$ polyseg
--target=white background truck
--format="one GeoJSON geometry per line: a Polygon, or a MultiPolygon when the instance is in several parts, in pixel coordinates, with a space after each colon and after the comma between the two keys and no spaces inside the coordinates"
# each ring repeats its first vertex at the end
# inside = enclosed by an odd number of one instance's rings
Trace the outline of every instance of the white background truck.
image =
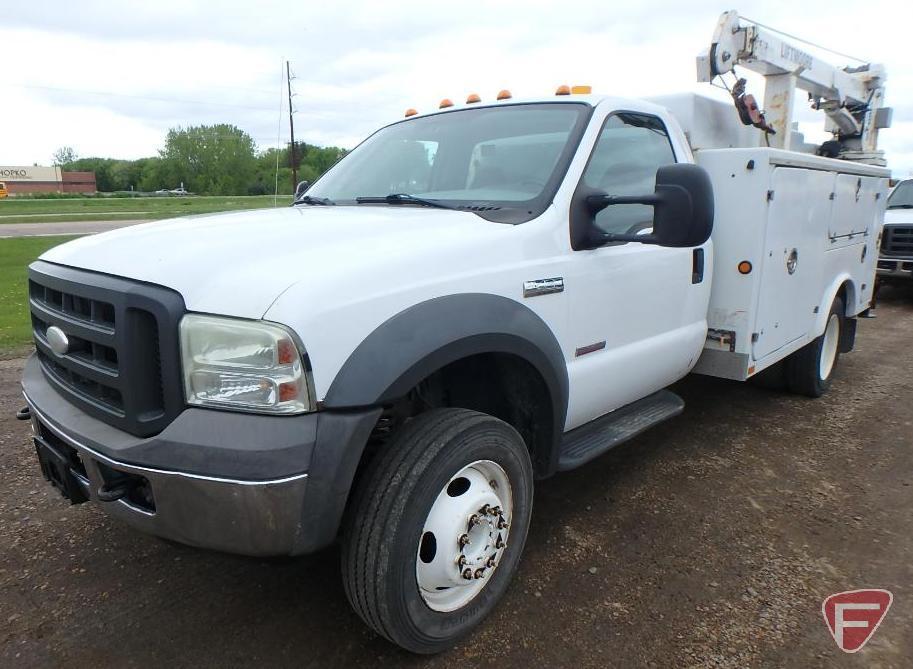
{"type": "Polygon", "coordinates": [[[900,182],[889,195],[877,271],[878,276],[881,280],[890,281],[900,280],[905,281],[913,280],[913,178],[900,182]]]}
{"type": "MultiPolygon", "coordinates": [[[[36,350],[24,369],[23,388],[42,472],[73,503],[88,501],[141,530],[187,544],[252,555],[303,554],[341,540],[343,577],[349,601],[368,626],[415,653],[441,651],[472,630],[502,597],[517,567],[529,527],[535,480],[578,466],[683,409],[683,402],[666,388],[692,371],[743,380],[779,363],[791,390],[817,397],[830,385],[839,353],[853,348],[854,318],[869,307],[888,178],[871,146],[863,153],[850,128],[835,132],[838,159],[764,146],[764,131],[740,125],[735,113],[703,98],[677,97],[662,104],[561,90],[552,98],[469,103],[409,117],[377,131],[320,179],[290,208],[153,223],[70,242],[49,251],[30,267],[29,295],[36,350]]],[[[746,27],[744,43],[728,60],[754,59],[746,27]]],[[[739,106],[758,127],[765,123],[742,95],[739,106]]],[[[878,92],[883,79],[861,74],[878,92]]]]}

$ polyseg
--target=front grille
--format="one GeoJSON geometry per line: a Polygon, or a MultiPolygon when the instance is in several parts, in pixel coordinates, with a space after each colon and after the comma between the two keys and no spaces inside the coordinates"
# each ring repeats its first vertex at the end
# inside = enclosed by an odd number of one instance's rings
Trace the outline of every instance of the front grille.
{"type": "Polygon", "coordinates": [[[883,230],[881,249],[882,255],[893,257],[913,257],[913,226],[908,226],[886,225],[883,230]]]}
{"type": "Polygon", "coordinates": [[[178,322],[184,311],[183,299],[176,292],[161,287],[38,261],[29,268],[29,299],[34,339],[39,360],[46,378],[71,402],[105,422],[138,436],[149,436],[162,430],[183,408],[178,345],[178,322]],[[62,329],[68,341],[67,351],[61,355],[53,351],[47,333],[51,325],[62,329]]]}

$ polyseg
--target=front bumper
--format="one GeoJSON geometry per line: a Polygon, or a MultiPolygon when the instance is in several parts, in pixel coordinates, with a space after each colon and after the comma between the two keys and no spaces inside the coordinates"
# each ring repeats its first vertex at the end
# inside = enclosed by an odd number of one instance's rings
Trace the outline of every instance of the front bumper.
{"type": "Polygon", "coordinates": [[[31,411],[33,427],[39,443],[70,458],[72,478],[80,493],[107,513],[144,532],[199,547],[255,556],[304,554],[324,547],[335,539],[357,463],[380,412],[379,408],[343,413],[320,412],[293,417],[272,417],[188,408],[158,435],[140,439],[110,426],[73,406],[47,382],[34,355],[27,363],[23,376],[23,393],[31,411]],[[99,491],[117,480],[139,481],[151,491],[151,502],[125,497],[105,502],[99,491]]]}
{"type": "Polygon", "coordinates": [[[877,276],[883,278],[891,278],[913,280],[913,259],[909,258],[878,258],[876,272],[877,276]]]}

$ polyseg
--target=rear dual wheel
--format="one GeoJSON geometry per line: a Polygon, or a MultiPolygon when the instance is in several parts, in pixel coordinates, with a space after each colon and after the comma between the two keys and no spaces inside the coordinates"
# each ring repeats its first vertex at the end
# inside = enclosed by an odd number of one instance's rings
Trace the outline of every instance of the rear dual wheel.
{"type": "Polygon", "coordinates": [[[449,647],[479,624],[493,609],[506,590],[520,558],[528,528],[532,504],[533,476],[529,453],[520,435],[511,426],[491,416],[463,409],[435,409],[410,420],[373,460],[357,490],[349,512],[343,545],[342,568],[347,597],[357,613],[374,630],[409,651],[434,654],[449,647]]]}
{"type": "Polygon", "coordinates": [[[813,341],[792,355],[786,362],[786,377],[789,388],[792,392],[818,398],[825,393],[831,385],[834,373],[840,354],[840,342],[844,327],[845,310],[842,298],[838,296],[834,301],[829,312],[824,333],[813,341]]]}

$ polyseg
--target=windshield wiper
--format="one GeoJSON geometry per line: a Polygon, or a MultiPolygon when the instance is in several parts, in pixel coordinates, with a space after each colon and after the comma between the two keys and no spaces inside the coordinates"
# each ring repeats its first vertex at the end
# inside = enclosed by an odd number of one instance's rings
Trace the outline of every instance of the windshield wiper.
{"type": "Polygon", "coordinates": [[[328,206],[335,205],[335,202],[327,198],[316,197],[308,195],[304,195],[293,202],[293,206],[298,204],[319,205],[328,206]]]}
{"type": "Polygon", "coordinates": [[[904,203],[904,204],[891,205],[889,204],[887,208],[890,209],[913,209],[913,204],[908,204],[904,203]]]}
{"type": "Polygon", "coordinates": [[[457,206],[452,205],[436,200],[423,198],[405,193],[393,193],[385,196],[364,196],[355,198],[357,203],[378,204],[384,203],[389,204],[413,204],[451,210],[458,210],[457,206]]]}

